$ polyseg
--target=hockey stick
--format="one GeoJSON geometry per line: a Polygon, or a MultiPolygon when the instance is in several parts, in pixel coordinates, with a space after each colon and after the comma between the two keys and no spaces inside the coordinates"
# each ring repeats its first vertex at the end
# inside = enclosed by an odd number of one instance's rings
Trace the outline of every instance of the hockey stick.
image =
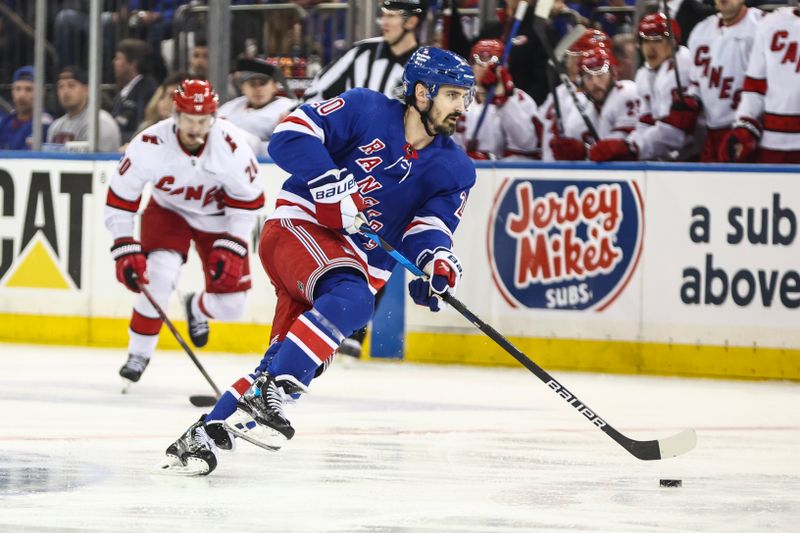
{"type": "MultiPolygon", "coordinates": [[[[554,58],[559,65],[563,62],[563,58],[569,48],[582,36],[586,29],[584,25],[578,24],[573,30],[559,41],[554,51],[554,58]]],[[[553,76],[556,69],[555,64],[551,69],[548,61],[548,67],[546,72],[549,86],[553,99],[553,103],[556,116],[556,122],[559,135],[563,137],[564,131],[563,117],[557,90],[557,85],[553,76]]]]}
{"type": "Polygon", "coordinates": [[[600,139],[596,129],[588,117],[584,108],[578,98],[574,87],[558,61],[556,59],[546,33],[546,23],[549,17],[549,13],[553,4],[553,0],[539,0],[534,11],[533,24],[534,30],[546,52],[552,67],[556,72],[569,93],[572,100],[579,112],[590,134],[596,141],[600,139]]]}
{"type": "MultiPolygon", "coordinates": [[[[504,47],[503,54],[498,66],[505,66],[508,60],[514,39],[519,29],[520,24],[525,15],[528,5],[528,1],[522,0],[519,3],[515,12],[514,21],[504,47]]],[[[493,100],[496,89],[496,84],[488,88],[483,107],[471,139],[468,141],[467,146],[468,151],[475,151],[477,148],[477,137],[486,116],[488,108],[493,100]]]]}
{"type": "MultiPolygon", "coordinates": [[[[642,460],[657,460],[679,456],[693,449],[696,444],[696,432],[692,429],[686,429],[674,435],[659,440],[641,441],[632,439],[622,434],[609,424],[542,368],[535,363],[492,327],[484,322],[472,312],[461,302],[448,292],[444,292],[442,299],[455,309],[474,325],[494,341],[537,377],[554,392],[635,457],[642,460]]],[[[359,228],[363,234],[378,245],[414,275],[428,279],[422,271],[365,224],[359,228]]]]}
{"type": "Polygon", "coordinates": [[[667,0],[664,0],[663,3],[665,16],[667,24],[667,29],[670,42],[670,46],[671,58],[673,62],[673,69],[675,76],[677,89],[679,97],[683,102],[683,92],[677,60],[677,54],[678,44],[675,38],[672,27],[672,19],[671,19],[667,0]]]}
{"type": "Polygon", "coordinates": [[[216,396],[204,395],[192,395],[189,399],[192,404],[198,407],[204,407],[213,406],[221,395],[220,391],[199,360],[174,326],[161,307],[155,300],[145,285],[140,283],[139,288],[156,311],[161,319],[167,326],[175,338],[214,390],[216,396]]]}

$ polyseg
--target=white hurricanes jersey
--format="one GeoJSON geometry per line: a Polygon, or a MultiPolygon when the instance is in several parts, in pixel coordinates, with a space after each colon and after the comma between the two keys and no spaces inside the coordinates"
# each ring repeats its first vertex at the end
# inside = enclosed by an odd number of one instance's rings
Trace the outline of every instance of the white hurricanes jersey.
{"type": "MultiPolygon", "coordinates": [[[[583,106],[585,113],[597,132],[600,138],[625,138],[635,129],[638,118],[638,97],[635,82],[628,80],[622,80],[616,82],[609,92],[600,111],[584,94],[578,96],[583,106]]],[[[583,118],[577,107],[573,106],[571,111],[565,122],[565,136],[582,140],[586,142],[591,142],[591,135],[583,118]]]]}
{"type": "MultiPolygon", "coordinates": [[[[539,138],[538,109],[533,99],[526,92],[516,89],[501,107],[490,104],[477,138],[477,150],[491,154],[497,159],[540,159],[539,138]]],[[[465,149],[473,135],[484,105],[474,101],[467,113],[460,118],[453,139],[460,146],[465,149]]]]}
{"type": "Polygon", "coordinates": [[[688,44],[693,62],[690,72],[688,94],[699,98],[703,104],[706,127],[713,129],[728,128],[733,124],[740,99],[748,62],[757,25],[763,16],[763,12],[756,8],[745,8],[739,20],[731,26],[725,26],[717,13],[705,19],[696,26],[689,39],[688,44]]]}
{"type": "MultiPolygon", "coordinates": [[[[681,130],[665,122],[670,112],[674,97],[677,93],[677,84],[672,59],[667,59],[655,70],[649,68],[645,65],[638,69],[635,82],[639,98],[639,120],[633,133],[629,136],[628,140],[634,142],[639,149],[639,160],[675,159],[684,160],[699,151],[702,135],[687,135],[681,130]]],[[[689,79],[691,60],[690,53],[686,47],[680,46],[676,53],[676,58],[681,84],[684,88],[689,79]]]]}
{"type": "MultiPolygon", "coordinates": [[[[543,161],[556,161],[550,148],[550,142],[556,134],[557,128],[557,115],[552,91],[550,92],[543,104],[539,108],[539,119],[542,125],[542,133],[541,148],[543,161]]],[[[556,87],[556,93],[563,122],[568,118],[575,106],[567,88],[563,83],[556,87]]],[[[578,92],[578,98],[581,99],[581,94],[578,92]]]]}
{"type": "Polygon", "coordinates": [[[298,102],[292,99],[284,97],[277,97],[263,107],[257,109],[248,106],[247,97],[241,96],[227,102],[219,108],[218,115],[230,121],[257,138],[257,149],[253,149],[258,157],[266,157],[268,142],[277,124],[297,106],[298,102]]]}
{"type": "Polygon", "coordinates": [[[224,120],[216,120],[210,130],[202,151],[197,155],[191,155],[184,150],[178,140],[174,119],[168,118],[146,129],[131,140],[110,182],[105,211],[105,221],[114,239],[133,236],[134,216],[138,209],[146,184],[152,184],[151,197],[158,205],[181,215],[192,228],[211,233],[228,233],[244,241],[248,242],[258,211],[264,206],[264,195],[260,185],[259,168],[256,159],[241,130],[224,120]]]}
{"type": "Polygon", "coordinates": [[[737,111],[737,118],[748,118],[761,124],[764,128],[760,145],[767,149],[789,151],[800,150],[800,12],[797,8],[783,7],[765,16],[757,26],[740,105],[737,111]]]}

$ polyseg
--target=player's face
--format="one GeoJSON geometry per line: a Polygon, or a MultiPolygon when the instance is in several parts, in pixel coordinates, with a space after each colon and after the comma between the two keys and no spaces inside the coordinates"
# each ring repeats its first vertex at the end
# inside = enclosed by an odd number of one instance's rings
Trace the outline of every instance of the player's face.
{"type": "Polygon", "coordinates": [[[572,82],[578,82],[580,78],[579,74],[578,65],[578,60],[579,56],[574,54],[565,54],[565,67],[567,75],[572,82]]]}
{"type": "Polygon", "coordinates": [[[183,113],[178,113],[177,118],[178,134],[182,144],[187,148],[191,150],[199,148],[205,141],[205,139],[214,121],[214,115],[210,114],[198,115],[183,113]]]}
{"type": "Polygon", "coordinates": [[[671,54],[670,40],[662,38],[662,39],[648,40],[646,39],[642,40],[641,48],[643,56],[648,66],[652,69],[658,69],[664,61],[670,58],[671,54]]]}
{"type": "Polygon", "coordinates": [[[604,73],[595,74],[583,73],[582,76],[583,92],[587,94],[597,105],[602,105],[604,102],[613,83],[611,72],[606,72],[604,73]]]}
{"type": "Polygon", "coordinates": [[[88,87],[74,79],[64,79],[57,82],[57,93],[59,104],[69,113],[80,111],[85,105],[88,95],[88,87]]]}
{"type": "Polygon", "coordinates": [[[33,106],[33,101],[34,97],[33,93],[34,89],[34,85],[32,81],[22,80],[12,83],[12,100],[18,115],[27,115],[31,113],[33,106]]]}
{"type": "Polygon", "coordinates": [[[720,14],[721,18],[726,22],[735,19],[746,2],[743,0],[715,0],[715,5],[720,14]]]}
{"type": "Polygon", "coordinates": [[[277,85],[274,80],[263,77],[256,77],[242,82],[242,91],[251,107],[259,108],[270,102],[274,97],[277,91],[277,85]]]}
{"type": "Polygon", "coordinates": [[[441,134],[449,136],[453,135],[459,118],[465,113],[471,97],[470,92],[466,88],[444,85],[439,90],[431,105],[429,116],[432,128],[437,134],[441,134]]]}

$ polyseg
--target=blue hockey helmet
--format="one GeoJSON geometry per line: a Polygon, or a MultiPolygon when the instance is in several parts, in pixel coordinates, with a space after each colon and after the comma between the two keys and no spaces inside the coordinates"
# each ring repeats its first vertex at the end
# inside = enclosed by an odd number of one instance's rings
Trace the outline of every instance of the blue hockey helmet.
{"type": "Polygon", "coordinates": [[[465,88],[469,90],[467,105],[471,102],[475,89],[475,79],[472,69],[464,58],[450,51],[432,47],[426,46],[420,48],[413,53],[405,68],[403,76],[403,88],[404,96],[408,97],[413,95],[416,84],[421,82],[428,90],[428,96],[431,100],[437,95],[441,85],[451,85],[465,88]]]}

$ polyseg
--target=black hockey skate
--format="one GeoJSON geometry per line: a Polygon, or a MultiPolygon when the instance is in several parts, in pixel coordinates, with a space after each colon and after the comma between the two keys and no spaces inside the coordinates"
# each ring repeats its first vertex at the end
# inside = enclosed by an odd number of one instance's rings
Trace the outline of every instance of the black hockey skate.
{"type": "Polygon", "coordinates": [[[290,395],[308,392],[307,388],[294,377],[287,374],[274,377],[265,372],[258,378],[238,401],[236,411],[225,420],[224,426],[227,431],[253,444],[271,451],[278,451],[283,444],[294,436],[295,431],[283,411],[285,403],[293,401],[290,395]]]}
{"type": "Polygon", "coordinates": [[[200,315],[192,313],[192,301],[194,297],[194,293],[190,293],[186,298],[184,302],[186,311],[188,331],[191,340],[194,346],[198,348],[202,348],[208,343],[209,333],[209,324],[207,319],[200,315]]]}
{"type": "Polygon", "coordinates": [[[234,438],[222,426],[219,422],[205,424],[205,414],[194,424],[177,440],[168,447],[165,453],[166,457],[159,466],[161,470],[167,471],[172,474],[191,476],[209,475],[217,466],[217,459],[215,453],[218,449],[231,451],[234,446],[234,438]]]}
{"type": "Polygon", "coordinates": [[[148,365],[149,363],[149,359],[139,354],[129,354],[127,362],[119,369],[119,375],[127,381],[126,385],[123,389],[123,393],[127,390],[127,386],[134,382],[138,382],[142,374],[148,365]]]}

